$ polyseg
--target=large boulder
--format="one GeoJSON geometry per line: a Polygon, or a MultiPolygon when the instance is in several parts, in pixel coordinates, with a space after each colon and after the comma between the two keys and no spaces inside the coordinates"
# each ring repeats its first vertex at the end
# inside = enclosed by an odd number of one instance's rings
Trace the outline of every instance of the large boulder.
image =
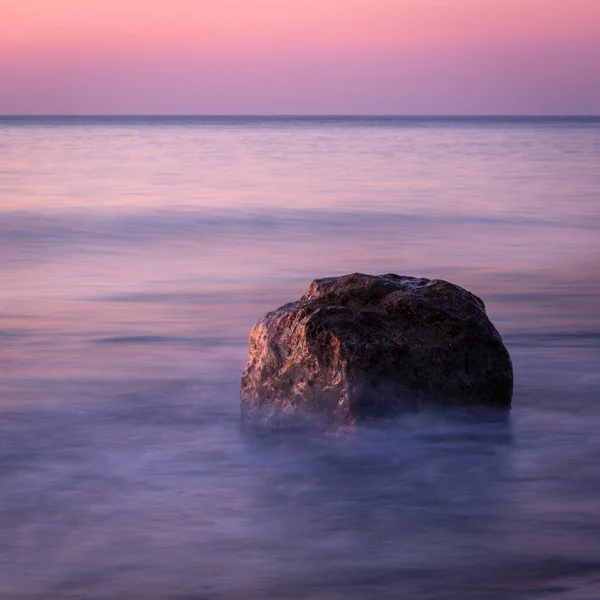
{"type": "Polygon", "coordinates": [[[498,332],[488,318],[482,299],[450,282],[389,274],[377,276],[356,273],[348,275],[315,280],[301,299],[266,314],[253,328],[250,335],[248,360],[241,378],[242,415],[246,419],[261,419],[276,415],[324,415],[340,423],[383,417],[428,406],[490,407],[507,411],[511,406],[513,379],[511,359],[498,332]]]}

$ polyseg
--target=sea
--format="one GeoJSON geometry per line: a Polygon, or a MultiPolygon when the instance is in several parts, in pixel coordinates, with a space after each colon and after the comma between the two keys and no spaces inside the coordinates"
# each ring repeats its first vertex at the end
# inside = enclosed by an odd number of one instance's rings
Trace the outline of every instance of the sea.
{"type": "Polygon", "coordinates": [[[600,117],[276,117],[0,117],[0,597],[4,600],[454,600],[600,600],[600,117]],[[239,381],[252,325],[267,311],[298,298],[315,278],[356,272],[401,274],[449,280],[481,296],[512,357],[516,384],[509,422],[477,422],[429,412],[348,428],[245,428],[240,425],[239,381]]]}

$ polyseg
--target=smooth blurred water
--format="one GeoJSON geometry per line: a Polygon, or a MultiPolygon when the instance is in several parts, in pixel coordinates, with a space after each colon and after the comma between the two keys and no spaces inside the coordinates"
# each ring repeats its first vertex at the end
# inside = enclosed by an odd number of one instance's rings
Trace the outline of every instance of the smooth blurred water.
{"type": "Polygon", "coordinates": [[[600,119],[0,118],[0,597],[4,599],[241,599],[442,598],[598,600],[600,589],[600,119]],[[515,373],[514,407],[509,424],[469,424],[430,414],[408,416],[391,423],[327,432],[245,431],[240,428],[238,387],[250,326],[267,310],[299,297],[313,278],[357,271],[442,277],[481,295],[513,358],[515,373]]]}

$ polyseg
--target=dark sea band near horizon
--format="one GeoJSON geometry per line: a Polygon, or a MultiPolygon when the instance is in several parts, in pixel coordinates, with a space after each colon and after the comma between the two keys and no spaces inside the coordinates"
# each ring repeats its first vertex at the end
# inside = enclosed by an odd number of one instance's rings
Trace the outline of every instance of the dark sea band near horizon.
{"type": "Polygon", "coordinates": [[[80,598],[209,599],[457,598],[577,600],[600,595],[600,117],[192,116],[0,116],[0,596],[3,600],[80,598]],[[480,296],[512,355],[516,380],[509,423],[469,423],[423,413],[351,430],[246,432],[239,425],[239,382],[251,326],[266,311],[299,297],[314,278],[358,271],[444,278],[480,296]]]}
{"type": "Polygon", "coordinates": [[[405,127],[409,126],[470,125],[547,125],[551,124],[584,125],[600,124],[600,115],[372,115],[261,115],[257,114],[241,115],[188,115],[122,114],[118,115],[98,114],[58,115],[49,114],[29,115],[0,115],[0,122],[4,125],[16,124],[53,125],[111,124],[190,125],[240,125],[247,124],[253,126],[262,124],[269,125],[283,124],[288,125],[346,125],[358,127],[371,126],[389,127],[394,126],[405,127]]]}

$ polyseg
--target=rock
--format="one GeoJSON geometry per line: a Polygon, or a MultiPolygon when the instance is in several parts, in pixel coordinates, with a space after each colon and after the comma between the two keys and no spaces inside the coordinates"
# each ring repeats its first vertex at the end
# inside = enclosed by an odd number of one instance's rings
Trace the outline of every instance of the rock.
{"type": "Polygon", "coordinates": [[[432,405],[510,409],[513,385],[513,375],[511,359],[498,332],[488,318],[482,300],[464,289],[449,282],[389,274],[377,276],[356,273],[348,275],[315,280],[299,301],[287,304],[265,315],[253,328],[250,335],[248,360],[241,378],[242,416],[246,419],[263,419],[275,414],[292,415],[320,414],[340,423],[383,417],[432,405]]]}

